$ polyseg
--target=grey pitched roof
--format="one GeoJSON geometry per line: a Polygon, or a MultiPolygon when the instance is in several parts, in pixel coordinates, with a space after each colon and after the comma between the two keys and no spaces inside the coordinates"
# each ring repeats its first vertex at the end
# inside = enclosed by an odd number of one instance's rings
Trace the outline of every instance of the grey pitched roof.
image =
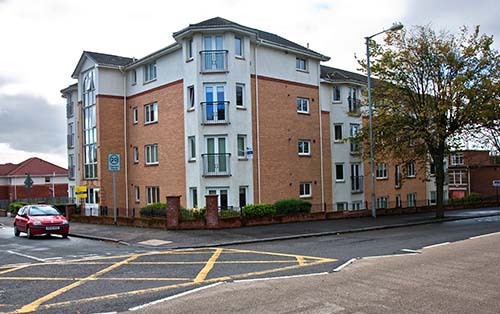
{"type": "Polygon", "coordinates": [[[320,77],[322,79],[334,82],[340,82],[353,81],[351,82],[366,84],[367,82],[367,76],[353,72],[331,67],[321,65],[321,72],[320,77]]]}
{"type": "Polygon", "coordinates": [[[94,52],[86,51],[84,51],[84,54],[86,54],[97,63],[101,65],[122,66],[128,65],[129,64],[133,62],[135,60],[132,58],[124,57],[113,55],[94,52]]]}
{"type": "Polygon", "coordinates": [[[231,27],[238,28],[244,31],[250,32],[255,34],[258,38],[262,40],[276,45],[289,48],[308,54],[316,55],[319,58],[325,60],[329,60],[330,58],[296,43],[275,34],[256,29],[241,25],[223,18],[219,17],[215,17],[195,24],[191,24],[186,28],[174,33],[173,36],[175,37],[181,34],[190,30],[197,29],[203,29],[231,27]]]}

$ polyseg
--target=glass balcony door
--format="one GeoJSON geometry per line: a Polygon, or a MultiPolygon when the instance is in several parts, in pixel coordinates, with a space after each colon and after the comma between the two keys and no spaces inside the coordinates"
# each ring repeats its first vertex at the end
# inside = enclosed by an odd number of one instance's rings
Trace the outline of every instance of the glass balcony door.
{"type": "Polygon", "coordinates": [[[225,95],[225,90],[224,85],[212,85],[208,86],[205,86],[205,97],[206,101],[205,106],[205,112],[204,112],[207,123],[212,123],[220,121],[226,121],[225,95]]]}
{"type": "Polygon", "coordinates": [[[207,173],[226,173],[228,170],[228,157],[226,147],[226,137],[207,137],[206,141],[207,145],[207,173]]]}
{"type": "Polygon", "coordinates": [[[207,71],[221,71],[225,69],[225,53],[223,53],[224,49],[223,40],[223,35],[212,35],[210,36],[204,36],[204,70],[207,71]]]}

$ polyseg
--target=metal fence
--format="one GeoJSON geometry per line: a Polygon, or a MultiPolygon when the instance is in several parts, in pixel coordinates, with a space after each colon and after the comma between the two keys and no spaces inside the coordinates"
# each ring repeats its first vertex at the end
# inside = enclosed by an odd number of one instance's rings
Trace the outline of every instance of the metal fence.
{"type": "Polygon", "coordinates": [[[48,204],[52,205],[59,204],[74,204],[76,200],[75,198],[67,197],[49,197],[45,198],[31,198],[27,199],[5,200],[0,200],[0,208],[7,209],[9,208],[10,203],[19,202],[31,204],[48,204]]]}

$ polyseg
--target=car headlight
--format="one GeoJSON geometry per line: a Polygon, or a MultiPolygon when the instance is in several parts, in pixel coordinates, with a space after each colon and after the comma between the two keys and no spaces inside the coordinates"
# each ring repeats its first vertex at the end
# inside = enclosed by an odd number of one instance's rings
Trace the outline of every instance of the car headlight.
{"type": "Polygon", "coordinates": [[[62,222],[61,223],[65,225],[69,223],[68,222],[67,220],[62,220],[62,222]]]}
{"type": "Polygon", "coordinates": [[[33,225],[41,225],[41,221],[38,220],[34,220],[33,223],[33,225]]]}

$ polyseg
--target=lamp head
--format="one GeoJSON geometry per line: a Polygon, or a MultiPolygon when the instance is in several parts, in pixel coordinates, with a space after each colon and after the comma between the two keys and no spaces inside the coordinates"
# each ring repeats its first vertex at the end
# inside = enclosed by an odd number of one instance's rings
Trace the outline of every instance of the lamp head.
{"type": "Polygon", "coordinates": [[[398,31],[402,29],[404,28],[402,27],[404,27],[402,23],[395,23],[386,31],[398,31]]]}

